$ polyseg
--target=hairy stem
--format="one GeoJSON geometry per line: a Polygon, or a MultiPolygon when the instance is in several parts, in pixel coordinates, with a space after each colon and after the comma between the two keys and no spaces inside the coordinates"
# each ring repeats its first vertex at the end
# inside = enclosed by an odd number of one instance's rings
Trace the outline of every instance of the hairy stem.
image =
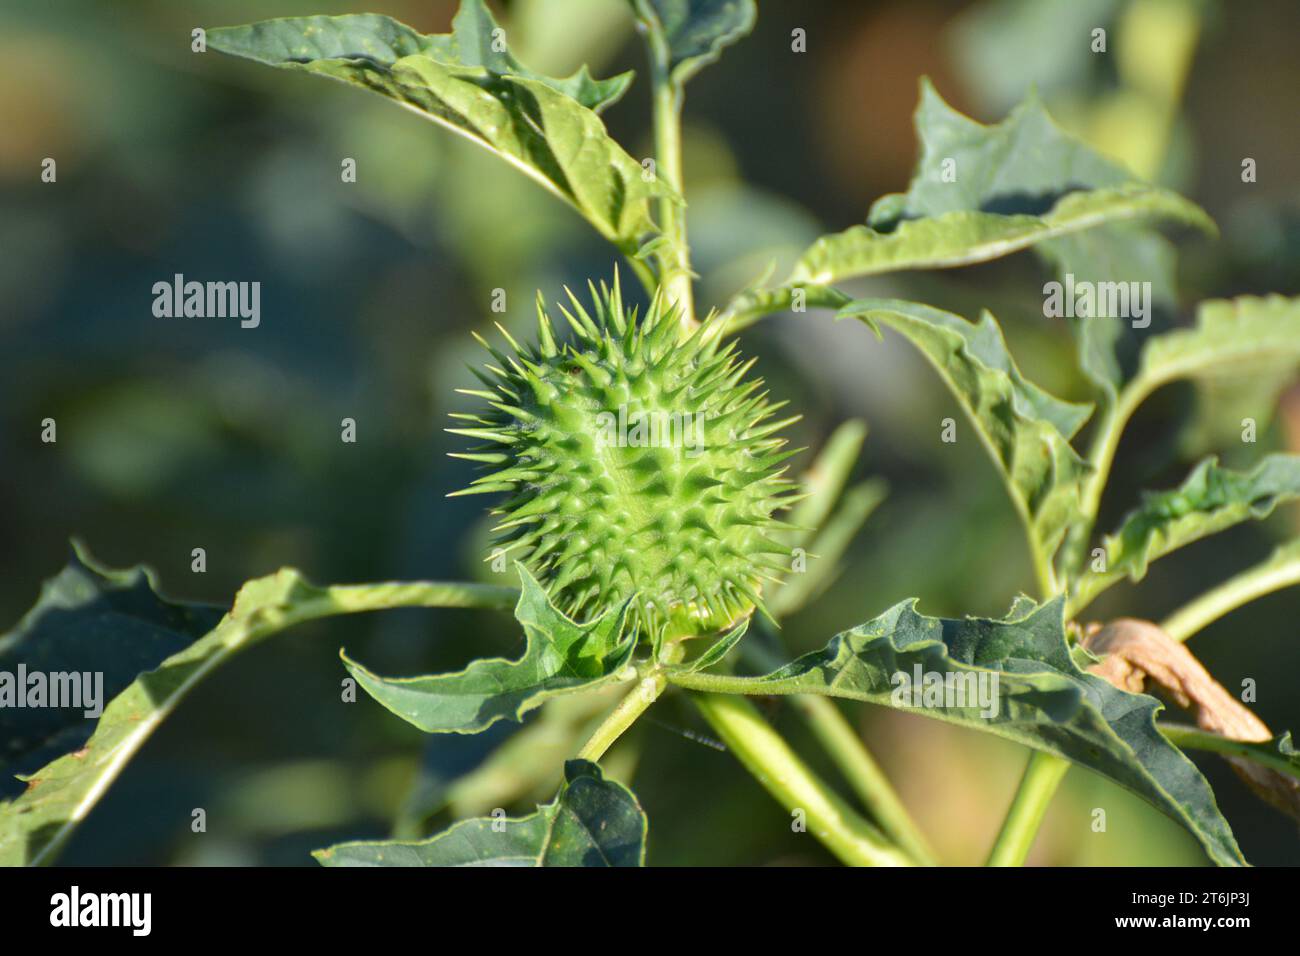
{"type": "Polygon", "coordinates": [[[1004,867],[1022,865],[1027,857],[1051,800],[1061,780],[1069,768],[1069,761],[1037,750],[1030,758],[1015,797],[992,849],[986,865],[1004,867]]]}
{"type": "Polygon", "coordinates": [[[902,866],[915,865],[911,858],[888,840],[811,771],[748,701],[736,696],[707,694],[692,696],[697,706],[718,735],[752,775],[793,815],[800,814],[812,834],[844,863],[859,866],[902,866]]]}
{"type": "MultiPolygon", "coordinates": [[[[653,97],[653,116],[656,158],[656,172],[680,198],[683,194],[681,126],[682,89],[670,76],[670,53],[667,41],[659,28],[647,32],[650,51],[653,97]]],[[[697,324],[694,312],[685,210],[679,198],[664,197],[659,200],[660,224],[666,241],[657,252],[660,265],[660,280],[666,296],[679,307],[683,332],[693,330],[697,324]]]]}

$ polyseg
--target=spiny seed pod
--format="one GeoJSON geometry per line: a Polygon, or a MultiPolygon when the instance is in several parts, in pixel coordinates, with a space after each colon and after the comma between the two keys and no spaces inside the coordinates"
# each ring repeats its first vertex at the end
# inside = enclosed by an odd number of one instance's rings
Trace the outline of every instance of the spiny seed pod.
{"type": "Polygon", "coordinates": [[[780,462],[794,453],[776,433],[799,416],[777,422],[760,380],[744,378],[754,362],[739,362],[733,343],[723,347],[699,329],[681,342],[677,313],[656,297],[643,318],[624,308],[616,274],[613,287],[592,288],[593,315],[566,288],[573,310],[559,306],[575,337],[559,345],[539,294],[538,344],[525,350],[502,328],[513,354],[498,351],[476,336],[497,361],[478,376],[490,391],[465,390],[491,406],[480,415],[457,415],[472,426],[449,431],[491,443],[457,456],[500,468],[457,494],[510,492],[498,508],[504,551],[513,552],[546,587],[557,607],[576,620],[588,619],[633,599],[631,619],[645,636],[671,639],[714,632],[761,607],[762,581],[775,581],[788,553],[770,534],[788,526],[772,516],[794,498],[780,462]]]}

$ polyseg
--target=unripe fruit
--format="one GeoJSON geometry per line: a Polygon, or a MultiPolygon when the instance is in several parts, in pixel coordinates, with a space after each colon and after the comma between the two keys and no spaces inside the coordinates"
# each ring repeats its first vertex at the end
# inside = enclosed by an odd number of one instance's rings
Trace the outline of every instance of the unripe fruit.
{"type": "Polygon", "coordinates": [[[575,338],[560,345],[539,299],[538,345],[524,350],[506,331],[509,354],[486,345],[496,361],[481,378],[491,391],[470,391],[490,406],[478,415],[463,415],[473,426],[450,431],[489,442],[462,457],[499,467],[460,493],[509,492],[508,498],[495,509],[507,550],[524,563],[565,613],[579,621],[633,600],[631,619],[644,637],[675,638],[714,632],[761,607],[762,584],[784,568],[788,551],[770,533],[785,526],[772,513],[790,502],[793,483],[783,477],[784,441],[775,434],[790,421],[771,421],[778,404],[768,404],[761,380],[744,378],[753,362],[739,363],[733,343],[723,347],[699,329],[682,342],[677,314],[656,298],[644,317],[623,308],[617,278],[612,288],[593,289],[591,314],[570,292],[571,310],[560,306],[575,338]]]}

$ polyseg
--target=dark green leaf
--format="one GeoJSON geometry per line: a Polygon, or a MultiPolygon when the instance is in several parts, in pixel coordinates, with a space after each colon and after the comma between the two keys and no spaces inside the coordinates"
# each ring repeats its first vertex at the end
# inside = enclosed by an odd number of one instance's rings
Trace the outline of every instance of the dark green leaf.
{"type": "MultiPolygon", "coordinates": [[[[84,674],[100,682],[96,702],[100,709],[141,674],[192,643],[215,626],[223,613],[217,608],[169,602],[159,596],[152,572],[143,566],[121,572],[100,568],[81,546],[74,545],[74,553],[61,573],[45,582],[38,601],[12,632],[0,637],[0,674],[13,675],[17,693],[26,690],[17,680],[21,668],[27,675],[84,674]]],[[[79,748],[93,732],[95,716],[86,717],[93,704],[84,700],[76,707],[19,707],[7,700],[0,677],[0,775],[0,795],[12,796],[22,791],[22,785],[10,786],[14,774],[30,773],[56,757],[79,748]]]]}
{"type": "Polygon", "coordinates": [[[932,618],[917,613],[914,600],[900,603],[872,621],[835,636],[824,650],[808,654],[764,676],[744,677],[704,674],[673,674],[669,680],[689,688],[756,695],[819,694],[895,707],[994,734],[1069,760],[1100,773],[1155,805],[1194,834],[1212,860],[1222,866],[1245,864],[1229,826],[1218,811],[1212,791],[1195,766],[1157,731],[1154,718],[1163,706],[1152,697],[1128,693],[1078,668],[1065,639],[1062,598],[1039,607],[1022,597],[1005,620],[932,618]],[[921,690],[920,707],[909,695],[911,687],[921,690]]]}
{"type": "MultiPolygon", "coordinates": [[[[203,623],[216,623],[210,631],[141,673],[108,703],[86,744],[21,777],[28,786],[17,798],[0,804],[0,866],[49,862],[147,739],[193,687],[233,654],[297,623],[330,615],[402,606],[459,606],[498,607],[514,590],[484,585],[426,582],[316,587],[291,568],[249,582],[241,588],[230,611],[217,622],[210,608],[169,603],[153,594],[145,571],[96,571],[87,579],[75,564],[49,586],[40,603],[6,642],[26,659],[38,653],[35,641],[50,636],[66,649],[73,649],[73,634],[123,647],[123,656],[157,654],[168,632],[184,643],[203,623]],[[125,651],[126,641],[143,641],[138,650],[125,651]],[[66,604],[55,609],[50,599],[66,604]]],[[[70,657],[59,666],[76,669],[78,663],[70,657]]]]}
{"type": "Polygon", "coordinates": [[[515,662],[499,658],[474,660],[463,672],[405,678],[387,678],[375,675],[343,654],[344,663],[359,684],[383,706],[427,733],[477,733],[500,719],[519,720],[528,711],[557,695],[582,692],[624,679],[637,637],[635,631],[624,635],[625,607],[616,613],[611,611],[585,624],[576,624],[553,606],[542,587],[522,565],[516,565],[523,585],[515,613],[526,635],[525,653],[515,662]]]}
{"type": "Polygon", "coordinates": [[[641,866],[644,862],[647,821],[634,795],[619,783],[605,780],[597,764],[574,759],[565,764],[565,783],[556,799],[527,817],[510,819],[478,818],[463,821],[427,840],[419,842],[383,841],[340,844],[312,854],[324,866],[565,866],[574,867],[641,866]]]}

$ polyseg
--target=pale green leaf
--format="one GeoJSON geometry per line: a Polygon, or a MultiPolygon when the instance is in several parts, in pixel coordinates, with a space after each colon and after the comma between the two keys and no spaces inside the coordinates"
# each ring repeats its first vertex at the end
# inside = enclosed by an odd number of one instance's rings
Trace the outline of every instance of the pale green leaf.
{"type": "Polygon", "coordinates": [[[646,29],[655,32],[667,46],[669,75],[676,84],[682,85],[705,66],[717,61],[723,49],[733,44],[751,32],[758,16],[755,0],[632,0],[633,8],[646,29]]]}
{"type": "Polygon", "coordinates": [[[704,691],[761,695],[820,694],[898,708],[1000,736],[1087,767],[1135,793],[1189,829],[1217,865],[1245,864],[1229,826],[1217,809],[1213,793],[1196,767],[1156,729],[1155,717],[1163,706],[1151,696],[1130,694],[1077,667],[1066,641],[1062,598],[1039,607],[1022,598],[1006,619],[939,619],[918,614],[914,601],[902,602],[875,619],[836,636],[826,647],[763,676],[747,677],[697,673],[669,675],[673,684],[704,691]]]}
{"type": "Polygon", "coordinates": [[[788,283],[792,285],[826,285],[853,278],[909,269],[945,268],[982,262],[1001,257],[1043,241],[1105,224],[1135,219],[1162,218],[1213,228],[1207,216],[1195,205],[1172,192],[1137,183],[1111,188],[1086,190],[1063,195],[1042,215],[995,213],[962,209],[899,222],[891,232],[879,232],[867,225],[856,225],[843,232],[819,238],[800,258],[788,283]]]}
{"type": "Polygon", "coordinates": [[[1141,505],[1127,516],[1117,531],[1104,540],[1104,571],[1090,569],[1078,579],[1071,601],[1072,608],[1081,609],[1109,585],[1126,576],[1136,582],[1144,577],[1150,562],[1180,547],[1247,520],[1267,517],[1279,503],[1300,498],[1300,456],[1278,454],[1268,456],[1247,472],[1221,468],[1214,457],[1202,461],[1178,488],[1146,495],[1141,505]]]}
{"type": "Polygon", "coordinates": [[[312,854],[323,866],[481,866],[576,867],[643,866],[647,820],[634,795],[623,785],[605,779],[596,764],[574,759],[565,764],[565,782],[555,800],[526,817],[501,820],[487,817],[462,821],[430,839],[417,842],[389,841],[344,843],[312,854]]]}
{"type": "Polygon", "coordinates": [[[999,468],[1018,511],[1029,529],[1040,560],[1045,566],[1056,551],[1068,526],[1078,517],[1082,481],[1088,468],[1068,442],[1091,414],[1091,406],[1061,401],[1024,378],[1016,367],[994,318],[984,311],[977,326],[954,314],[924,305],[896,300],[859,300],[843,308],[840,314],[870,320],[897,330],[918,347],[955,394],[999,468]]]}
{"type": "Polygon", "coordinates": [[[492,52],[491,33],[496,28],[479,0],[468,0],[456,18],[454,34],[425,36],[389,18],[376,15],[292,18],[208,30],[209,48],[275,66],[315,73],[375,91],[488,148],[573,205],[604,235],[628,253],[634,253],[642,236],[654,230],[649,203],[668,191],[660,181],[644,179],[640,165],[610,138],[594,110],[614,101],[626,87],[629,75],[595,82],[584,70],[565,79],[546,78],[525,69],[506,52],[492,52]]]}
{"type": "Polygon", "coordinates": [[[525,713],[557,695],[583,692],[623,680],[637,640],[635,629],[624,629],[627,606],[580,625],[555,608],[538,582],[522,565],[516,565],[523,586],[514,614],[525,632],[526,646],[520,659],[479,658],[461,672],[405,678],[379,677],[343,654],[343,662],[358,683],[383,706],[427,733],[478,733],[500,719],[520,720],[525,713]]]}

